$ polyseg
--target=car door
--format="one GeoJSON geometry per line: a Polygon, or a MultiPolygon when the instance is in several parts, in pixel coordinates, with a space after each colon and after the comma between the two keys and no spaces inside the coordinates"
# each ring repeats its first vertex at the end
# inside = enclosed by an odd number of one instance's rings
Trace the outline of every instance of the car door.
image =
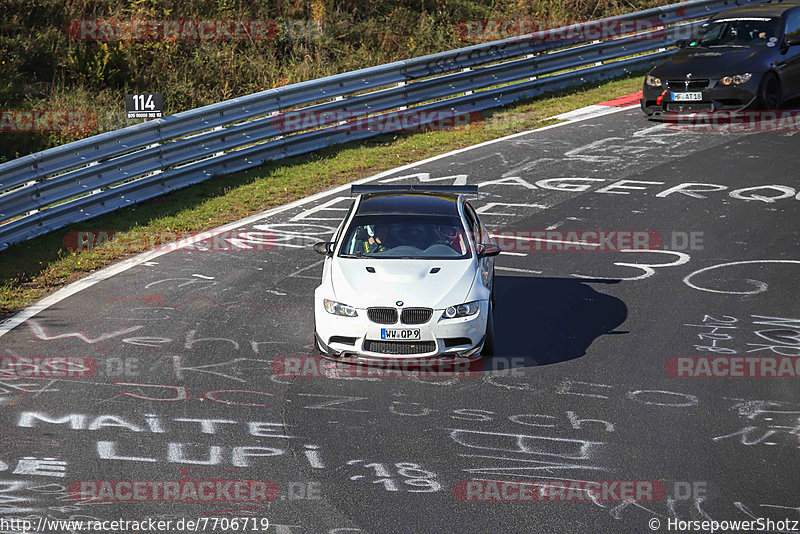
{"type": "MultiPolygon", "coordinates": [[[[788,47],[784,46],[780,52],[779,59],[775,62],[780,75],[783,98],[787,99],[796,97],[800,95],[800,44],[796,44],[788,47]]],[[[790,40],[800,41],[800,8],[796,8],[785,14],[784,43],[786,43],[790,40]]]]}

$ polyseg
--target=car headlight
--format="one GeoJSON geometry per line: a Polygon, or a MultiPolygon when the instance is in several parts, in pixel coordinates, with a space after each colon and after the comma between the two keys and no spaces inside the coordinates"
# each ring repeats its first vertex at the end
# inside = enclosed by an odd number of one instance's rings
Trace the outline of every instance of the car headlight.
{"type": "Polygon", "coordinates": [[[646,84],[651,87],[661,87],[662,85],[661,79],[657,77],[651,75],[647,75],[646,78],[646,84]]]}
{"type": "Polygon", "coordinates": [[[346,305],[332,300],[324,299],[323,304],[326,311],[331,314],[349,317],[355,317],[358,315],[356,309],[351,306],[346,305]]]}
{"type": "Polygon", "coordinates": [[[479,301],[474,301],[454,306],[447,307],[442,314],[442,318],[445,319],[470,316],[476,314],[480,308],[479,301]]]}
{"type": "Polygon", "coordinates": [[[745,73],[741,74],[738,74],[731,76],[722,77],[721,82],[725,86],[733,84],[737,85],[745,83],[749,81],[752,77],[752,73],[745,73]]]}

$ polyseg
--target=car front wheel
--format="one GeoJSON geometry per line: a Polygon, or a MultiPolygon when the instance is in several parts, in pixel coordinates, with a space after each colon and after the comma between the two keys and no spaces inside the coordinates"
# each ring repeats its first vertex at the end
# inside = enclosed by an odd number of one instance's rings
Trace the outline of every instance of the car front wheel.
{"type": "Polygon", "coordinates": [[[763,78],[759,87],[758,100],[759,105],[762,110],[776,110],[780,108],[781,104],[781,96],[780,83],[777,77],[772,73],[767,73],[763,78]]]}
{"type": "Polygon", "coordinates": [[[486,333],[483,347],[481,351],[481,356],[486,358],[494,356],[494,314],[493,310],[494,306],[492,300],[490,300],[487,321],[486,333]]]}

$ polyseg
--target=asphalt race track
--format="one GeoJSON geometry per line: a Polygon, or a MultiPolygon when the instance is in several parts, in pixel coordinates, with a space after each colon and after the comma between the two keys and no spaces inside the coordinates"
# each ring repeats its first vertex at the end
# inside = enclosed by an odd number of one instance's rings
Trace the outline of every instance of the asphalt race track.
{"type": "Polygon", "coordinates": [[[260,216],[239,229],[235,250],[217,250],[212,240],[142,262],[50,306],[0,337],[0,357],[91,357],[98,368],[66,379],[2,378],[0,514],[6,517],[97,519],[268,518],[270,531],[281,534],[451,532],[638,533],[667,530],[667,519],[695,520],[800,519],[800,394],[797,378],[673,377],[671,363],[675,357],[800,355],[798,153],[798,136],[787,133],[704,133],[675,131],[645,119],[635,108],[516,136],[380,176],[374,183],[479,183],[482,197],[473,203],[509,253],[496,259],[496,357],[483,362],[483,370],[452,377],[424,377],[280,376],[282,361],[312,354],[312,296],[321,272],[321,259],[310,246],[329,237],[345,213],[349,192],[342,190],[260,216]],[[664,493],[648,501],[614,498],[505,502],[462,500],[465,480],[653,481],[664,493]],[[81,481],[188,481],[209,479],[261,481],[279,494],[268,498],[183,502],[152,495],[80,499],[81,481]],[[648,231],[662,241],[656,246],[625,251],[534,250],[557,241],[532,240],[532,231],[648,231]]]}

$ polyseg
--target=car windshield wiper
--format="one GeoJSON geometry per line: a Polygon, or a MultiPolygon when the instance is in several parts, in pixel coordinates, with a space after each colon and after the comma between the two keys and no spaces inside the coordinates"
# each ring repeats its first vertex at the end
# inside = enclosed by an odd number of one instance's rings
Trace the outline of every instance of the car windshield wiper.
{"type": "Polygon", "coordinates": [[[725,48],[729,47],[740,48],[748,48],[748,46],[746,45],[725,44],[720,44],[722,45],[711,45],[707,47],[710,48],[725,48]]]}

